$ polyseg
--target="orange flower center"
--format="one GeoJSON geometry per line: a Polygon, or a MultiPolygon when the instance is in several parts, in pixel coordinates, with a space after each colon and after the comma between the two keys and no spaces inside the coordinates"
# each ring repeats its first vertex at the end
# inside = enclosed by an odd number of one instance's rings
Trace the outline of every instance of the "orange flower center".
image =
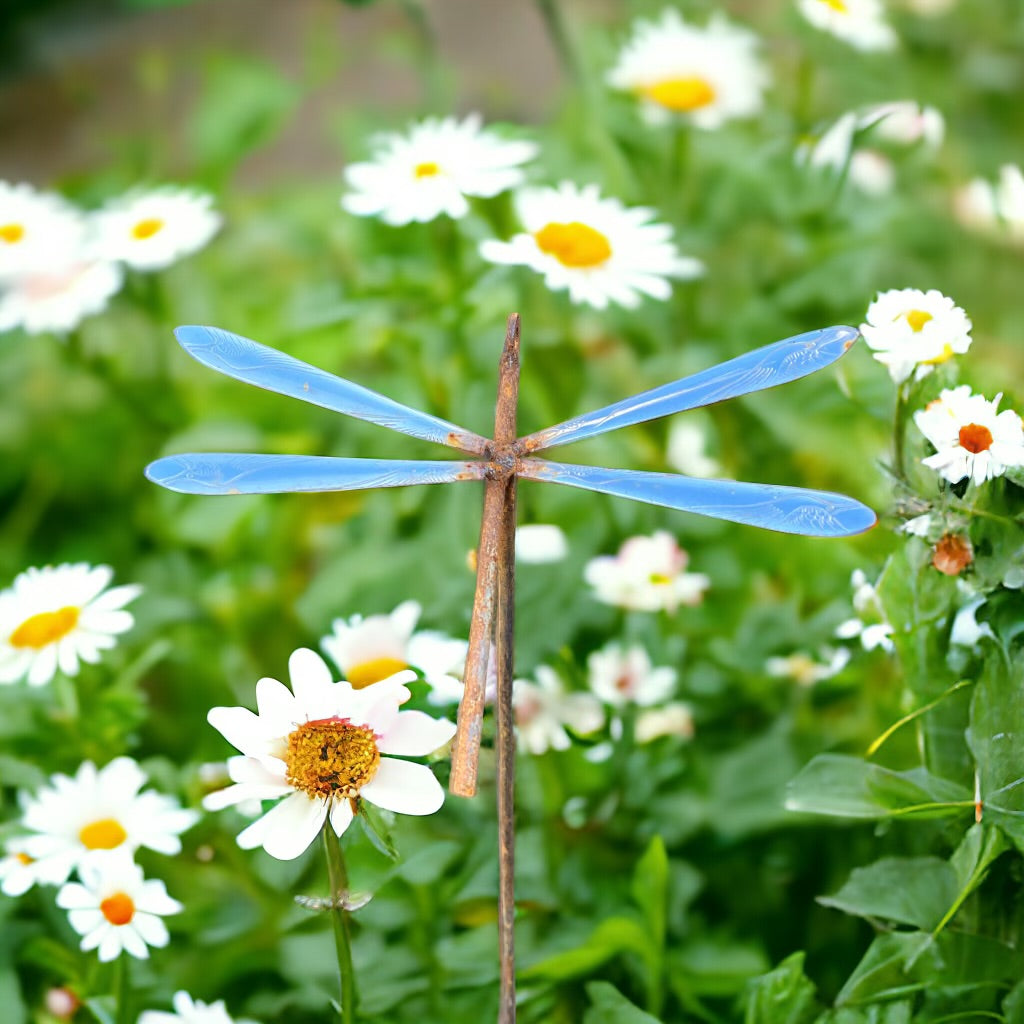
{"type": "Polygon", "coordinates": [[[135,913],[135,905],[131,897],[122,892],[117,892],[101,901],[100,909],[105,918],[112,924],[116,926],[122,926],[131,922],[135,913]]]}
{"type": "Polygon", "coordinates": [[[933,315],[923,310],[915,309],[908,312],[904,315],[908,324],[914,332],[920,332],[925,325],[933,319],[933,315]]]}
{"type": "Polygon", "coordinates": [[[673,111],[682,112],[690,112],[708,106],[716,99],[716,90],[706,79],[696,76],[686,76],[656,82],[641,89],[642,95],[654,102],[673,111]]]}
{"type": "Polygon", "coordinates": [[[993,442],[993,437],[991,432],[986,426],[970,423],[961,428],[959,432],[959,445],[970,453],[975,454],[988,450],[993,442]]]}
{"type": "Polygon", "coordinates": [[[7,244],[14,244],[20,241],[24,236],[25,232],[24,227],[20,224],[14,223],[11,223],[0,226],[0,240],[7,244]]]}
{"type": "Polygon", "coordinates": [[[406,663],[398,659],[390,657],[381,657],[350,667],[346,675],[347,679],[355,689],[360,689],[387,678],[408,667],[406,663]]]}
{"type": "Polygon", "coordinates": [[[10,636],[8,642],[11,647],[41,649],[69,634],[77,626],[80,610],[75,606],[66,606],[55,611],[38,613],[21,623],[10,636]]]}
{"type": "Polygon", "coordinates": [[[106,818],[85,825],[79,832],[79,839],[86,848],[92,850],[102,849],[107,850],[119,847],[127,838],[127,832],[117,820],[112,818],[106,818]]]}
{"type": "Polygon", "coordinates": [[[132,229],[132,234],[135,239],[140,240],[145,240],[150,238],[159,232],[164,226],[164,221],[159,218],[146,218],[136,223],[132,229]]]}
{"type": "Polygon", "coordinates": [[[413,171],[416,178],[421,178],[437,176],[440,172],[440,167],[435,161],[428,161],[417,164],[413,171]]]}
{"type": "Polygon", "coordinates": [[[551,222],[535,233],[534,238],[541,251],[554,256],[564,265],[569,267],[584,268],[596,267],[606,262],[612,254],[611,246],[605,235],[587,225],[577,221],[566,223],[551,222]]]}
{"type": "Polygon", "coordinates": [[[362,787],[372,780],[381,761],[374,732],[368,726],[355,726],[347,719],[334,717],[303,723],[288,736],[288,749],[286,757],[286,779],[289,784],[313,797],[329,798],[336,796],[354,799],[362,787]]]}

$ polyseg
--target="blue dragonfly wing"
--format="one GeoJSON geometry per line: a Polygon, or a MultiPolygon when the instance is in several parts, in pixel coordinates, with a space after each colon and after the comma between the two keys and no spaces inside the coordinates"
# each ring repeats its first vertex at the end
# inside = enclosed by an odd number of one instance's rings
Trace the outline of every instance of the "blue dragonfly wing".
{"type": "Polygon", "coordinates": [[[868,529],[876,523],[875,512],[859,502],[842,494],[785,486],[689,477],[681,475],[562,464],[525,458],[521,463],[520,477],[543,480],[785,533],[822,537],[854,535],[868,529]]]}
{"type": "Polygon", "coordinates": [[[175,335],[186,352],[202,364],[243,382],[389,428],[398,432],[477,454],[483,453],[487,440],[456,425],[409,407],[369,389],[289,356],[280,351],[218,328],[203,326],[183,326],[176,329],[175,335]]]}
{"type": "Polygon", "coordinates": [[[485,464],[478,462],[446,461],[391,460],[285,455],[227,453],[201,453],[168,456],[151,463],[145,470],[148,479],[168,489],[182,493],[213,495],[355,490],[421,484],[445,483],[483,479],[485,464]]]}
{"type": "Polygon", "coordinates": [[[524,453],[531,453],[585,439],[602,433],[769,388],[804,377],[834,362],[850,348],[858,336],[857,329],[845,326],[836,326],[799,335],[749,352],[726,362],[539,431],[522,439],[524,453]]]}

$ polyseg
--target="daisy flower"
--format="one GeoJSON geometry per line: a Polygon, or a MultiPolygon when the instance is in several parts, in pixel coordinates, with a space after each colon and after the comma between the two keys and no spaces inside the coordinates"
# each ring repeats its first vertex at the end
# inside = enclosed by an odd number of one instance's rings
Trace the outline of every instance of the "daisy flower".
{"type": "Polygon", "coordinates": [[[205,247],[220,228],[223,219],[212,209],[213,197],[208,194],[174,187],[164,187],[146,191],[136,191],[109,202],[93,216],[97,250],[105,259],[119,261],[137,270],[146,271],[161,269],[205,247]]]}
{"type": "Polygon", "coordinates": [[[887,366],[894,382],[901,384],[915,372],[915,379],[919,379],[931,372],[934,367],[957,354],[964,354],[970,348],[972,323],[962,308],[956,306],[953,300],[934,288],[926,292],[909,288],[890,290],[879,294],[869,307],[860,331],[876,360],[887,366]]]}
{"type": "Polygon", "coordinates": [[[80,946],[83,951],[97,949],[101,963],[113,960],[123,952],[140,959],[147,959],[149,946],[164,947],[169,943],[169,934],[161,917],[183,911],[183,905],[169,896],[162,880],[144,880],[142,871],[127,855],[108,853],[91,857],[78,868],[81,881],[68,883],[59,890],[56,901],[58,906],[69,911],[69,922],[74,930],[83,937],[80,946]]]}
{"type": "Polygon", "coordinates": [[[714,16],[704,29],[687,23],[675,9],[666,9],[657,21],[640,20],[635,23],[632,37],[620,53],[616,64],[607,76],[608,83],[615,89],[631,92],[640,99],[645,117],[653,123],[667,122],[675,115],[685,116],[697,128],[715,129],[730,119],[755,115],[761,108],[767,75],[756,55],[757,39],[752,33],[733,25],[721,16],[714,16]]]}
{"type": "Polygon", "coordinates": [[[887,620],[875,586],[869,582],[863,570],[857,569],[851,574],[851,585],[854,591],[852,602],[856,616],[842,622],[836,629],[834,635],[841,639],[859,639],[863,648],[868,651],[880,648],[887,652],[892,652],[895,648],[891,637],[895,629],[887,620]],[[882,621],[870,623],[865,622],[865,618],[876,618],[882,621]]]}
{"type": "Polygon", "coordinates": [[[50,271],[58,254],[76,253],[82,248],[86,222],[83,214],[61,197],[53,193],[42,193],[25,183],[13,184],[0,180],[0,282],[15,276],[50,271]]]}
{"type": "Polygon", "coordinates": [[[1002,394],[990,401],[972,393],[969,385],[943,390],[938,398],[914,414],[914,423],[936,449],[936,453],[923,459],[923,464],[936,471],[949,482],[956,483],[966,478],[979,485],[1006,472],[1007,468],[1024,465],[1024,433],[1020,416],[1012,410],[997,411],[1002,394]]]}
{"type": "Polygon", "coordinates": [[[982,178],[974,179],[956,193],[954,200],[954,209],[959,220],[967,227],[1016,244],[1024,244],[1024,173],[1019,166],[1008,164],[1001,167],[998,182],[993,184],[982,178]]]}
{"type": "Polygon", "coordinates": [[[327,821],[339,836],[346,830],[363,799],[392,812],[419,815],[434,813],[443,805],[444,793],[429,767],[386,755],[425,756],[447,743],[455,733],[455,724],[420,712],[398,710],[411,695],[404,684],[415,677],[406,671],[357,691],[348,681],[334,682],[327,664],[314,651],[299,649],[289,659],[291,690],[275,679],[263,677],[256,685],[257,714],[240,707],[216,707],[207,718],[243,755],[229,759],[228,770],[235,784],[204,799],[206,809],[217,809],[255,799],[285,798],[237,836],[243,850],[263,846],[267,853],[282,861],[296,858],[307,848],[327,821]]]}
{"type": "Polygon", "coordinates": [[[374,160],[347,166],[344,177],[352,190],[340,200],[344,209],[359,216],[379,216],[385,223],[396,226],[430,221],[443,214],[459,219],[469,211],[468,196],[491,197],[521,184],[525,178],[520,166],[535,157],[538,148],[533,142],[505,140],[483,128],[479,114],[471,114],[461,122],[452,117],[442,119],[430,118],[412,125],[407,134],[384,134],[377,137],[374,160]]]}
{"type": "Polygon", "coordinates": [[[38,686],[49,682],[58,669],[67,676],[77,675],[80,661],[98,663],[101,651],[115,646],[114,637],[132,628],[135,619],[122,607],[141,593],[141,586],[125,585],[107,589],[114,573],[110,567],[78,563],[28,569],[15,578],[10,588],[0,592],[0,683],[11,683],[25,676],[30,685],[38,686]]]}
{"type": "Polygon", "coordinates": [[[515,553],[517,561],[527,564],[545,564],[563,561],[568,555],[568,542],[565,534],[558,526],[547,524],[528,524],[517,527],[515,533],[515,553]]]}
{"type": "Polygon", "coordinates": [[[782,657],[778,656],[768,658],[764,665],[768,675],[778,678],[790,678],[802,687],[810,687],[819,682],[832,677],[848,664],[851,652],[845,648],[822,648],[819,653],[821,660],[817,660],[805,652],[798,652],[782,657]]]}
{"type": "Polygon", "coordinates": [[[35,834],[18,838],[19,849],[34,859],[33,869],[41,882],[59,884],[95,850],[122,850],[129,856],[141,846],[167,855],[179,853],[182,845],[179,836],[198,820],[198,812],[180,808],[176,799],[150,790],[138,792],[148,778],[132,758],[122,755],[98,770],[92,762],[84,762],[73,778],[59,773],[51,777],[49,786],[41,788],[34,796],[19,794],[23,811],[21,825],[35,834]]]}
{"type": "Polygon", "coordinates": [[[450,638],[440,633],[429,631],[414,632],[422,609],[417,601],[402,602],[390,615],[353,616],[348,619],[336,618],[332,624],[332,634],[321,641],[321,646],[354,689],[361,689],[411,667],[418,669],[432,690],[437,687],[446,692],[455,684],[461,693],[461,676],[468,646],[466,641],[450,638]]]}
{"type": "Polygon", "coordinates": [[[4,855],[0,859],[0,889],[5,895],[13,897],[20,896],[42,880],[39,878],[37,862],[25,852],[22,841],[16,838],[6,843],[4,855]]]}
{"type": "Polygon", "coordinates": [[[633,309],[639,304],[641,294],[664,300],[672,294],[668,278],[691,279],[704,272],[699,260],[680,256],[671,238],[673,230],[667,225],[650,222],[655,212],[643,207],[626,208],[616,198],[601,198],[597,186],[591,185],[581,188],[565,181],[556,188],[523,189],[515,196],[517,215],[526,230],[507,242],[488,240],[481,243],[480,252],[485,260],[501,264],[525,265],[544,276],[547,287],[554,291],[568,290],[571,301],[603,309],[611,302],[633,309]]]}
{"type": "Polygon", "coordinates": [[[142,1013],[138,1019],[137,1024],[253,1024],[253,1022],[241,1020],[235,1021],[227,1012],[225,1004],[222,1000],[208,1004],[200,1000],[194,1000],[186,991],[178,991],[173,995],[172,1003],[175,1013],[148,1010],[142,1013]]]}
{"type": "Polygon", "coordinates": [[[692,709],[684,702],[670,702],[661,707],[645,709],[638,714],[635,724],[634,735],[637,743],[646,744],[665,736],[673,736],[685,739],[691,739],[695,731],[692,709]]]}
{"type": "Polygon", "coordinates": [[[535,671],[535,680],[514,679],[512,701],[518,739],[520,748],[534,755],[544,754],[548,749],[567,750],[572,743],[566,728],[580,734],[588,734],[600,729],[604,722],[604,711],[596,698],[590,693],[567,693],[558,674],[548,666],[540,665],[535,671]]]}
{"type": "Polygon", "coordinates": [[[896,47],[897,37],[885,20],[883,7],[879,0],[797,0],[797,8],[810,24],[837,37],[857,49],[864,51],[888,51],[896,47]]]}
{"type": "Polygon", "coordinates": [[[21,328],[30,334],[47,333],[66,333],[74,329],[88,316],[103,311],[123,284],[123,272],[118,265],[83,255],[67,263],[46,269],[38,269],[0,280],[0,332],[21,328]]]}
{"type": "Polygon", "coordinates": [[[719,476],[722,472],[722,468],[718,461],[707,455],[707,437],[705,429],[697,421],[678,418],[670,425],[667,442],[666,460],[671,467],[679,472],[693,477],[708,478],[719,476]]]}
{"type": "Polygon", "coordinates": [[[690,557],[667,531],[658,531],[651,536],[637,536],[624,541],[616,556],[600,556],[588,562],[584,570],[584,580],[596,589],[595,598],[604,603],[632,610],[673,612],[680,604],[694,606],[702,601],[704,592],[711,584],[707,575],[685,572],[690,557]]]}
{"type": "Polygon", "coordinates": [[[669,667],[654,668],[646,650],[638,645],[622,646],[616,643],[612,643],[588,656],[588,683],[593,693],[605,703],[619,708],[631,703],[644,707],[660,703],[671,694],[676,684],[676,671],[669,667]]]}

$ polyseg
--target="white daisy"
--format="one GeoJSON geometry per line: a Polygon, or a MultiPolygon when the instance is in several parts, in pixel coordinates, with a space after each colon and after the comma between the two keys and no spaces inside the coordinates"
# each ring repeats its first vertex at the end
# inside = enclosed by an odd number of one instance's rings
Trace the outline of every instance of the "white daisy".
{"type": "Polygon", "coordinates": [[[181,258],[205,247],[220,228],[223,218],[212,208],[213,197],[208,194],[175,187],[164,187],[151,190],[133,192],[109,202],[93,216],[97,250],[104,259],[120,261],[137,270],[148,271],[164,268],[181,258]]]}
{"type": "Polygon", "coordinates": [[[676,418],[670,426],[667,441],[666,460],[670,466],[679,472],[693,477],[708,478],[719,476],[723,469],[717,460],[707,455],[707,438],[705,429],[692,418],[676,418]]]}
{"type": "Polygon", "coordinates": [[[876,360],[887,366],[893,380],[899,385],[913,374],[919,379],[931,372],[934,366],[968,350],[971,344],[971,322],[962,308],[956,306],[953,300],[934,288],[926,292],[909,288],[890,290],[879,294],[869,307],[860,331],[876,360]]]}
{"type": "Polygon", "coordinates": [[[81,250],[85,234],[85,217],[80,211],[56,194],[39,192],[26,183],[12,184],[0,180],[0,282],[16,276],[47,272],[81,250]]]}
{"type": "Polygon", "coordinates": [[[913,100],[900,100],[866,107],[860,114],[863,127],[877,126],[874,133],[880,139],[900,145],[910,146],[922,143],[928,150],[935,150],[941,145],[945,132],[945,122],[943,116],[935,107],[923,105],[913,100]]]}
{"type": "Polygon", "coordinates": [[[223,1000],[208,1004],[200,1000],[194,1000],[186,991],[178,991],[173,995],[172,1003],[175,1012],[171,1013],[149,1010],[142,1013],[138,1019],[137,1024],[253,1024],[253,1022],[240,1019],[236,1021],[228,1014],[223,1000]]]}
{"type": "Polygon", "coordinates": [[[568,542],[565,534],[558,526],[547,524],[528,524],[517,527],[515,534],[515,551],[517,561],[528,564],[547,564],[564,560],[568,554],[568,542]]]}
{"type": "Polygon", "coordinates": [[[672,693],[676,684],[676,670],[670,667],[654,667],[646,650],[638,645],[623,646],[617,643],[612,643],[588,656],[588,683],[594,694],[605,703],[619,708],[631,703],[644,707],[660,703],[672,693]]]}
{"type": "Polygon", "coordinates": [[[444,792],[429,767],[386,755],[426,756],[447,743],[455,733],[455,724],[420,712],[398,710],[411,694],[404,684],[415,677],[406,671],[359,690],[346,681],[334,682],[327,664],[315,652],[300,648],[288,659],[292,690],[273,678],[262,678],[256,685],[257,714],[240,707],[212,708],[207,719],[243,754],[227,762],[234,785],[205,797],[204,806],[213,810],[254,799],[285,798],[238,836],[238,843],[244,850],[262,846],[273,858],[291,860],[304,852],[327,821],[339,836],[348,828],[362,798],[392,812],[425,816],[440,809],[444,792]]]}
{"type": "Polygon", "coordinates": [[[113,575],[111,567],[78,563],[28,569],[15,578],[11,586],[0,593],[0,683],[11,683],[25,676],[30,685],[42,685],[50,680],[58,669],[67,676],[77,675],[80,660],[93,664],[99,661],[101,651],[116,646],[114,637],[132,628],[135,619],[122,607],[141,593],[141,586],[127,585],[107,589],[113,575]]]}
{"type": "Polygon", "coordinates": [[[39,876],[36,860],[25,852],[23,843],[18,837],[6,842],[4,855],[0,859],[0,889],[5,895],[13,897],[22,895],[35,885],[42,881],[39,876]]]}
{"type": "Polygon", "coordinates": [[[683,702],[670,702],[661,707],[645,709],[638,714],[634,731],[635,741],[640,744],[645,744],[666,736],[673,736],[685,739],[693,738],[695,729],[692,711],[689,705],[683,702]]]}
{"type": "Polygon", "coordinates": [[[23,273],[0,281],[0,333],[21,327],[29,334],[49,332],[66,333],[74,329],[88,316],[103,311],[123,284],[123,273],[119,265],[85,256],[76,257],[71,262],[51,264],[50,268],[23,273]]]}
{"type": "Polygon", "coordinates": [[[488,240],[480,244],[481,255],[490,262],[526,266],[544,275],[547,287],[554,291],[568,290],[571,301],[603,309],[611,302],[632,309],[639,304],[641,294],[664,300],[672,294],[668,278],[691,279],[704,272],[699,260],[680,256],[672,238],[671,226],[650,222],[655,212],[643,207],[626,208],[616,198],[601,198],[597,186],[591,185],[581,188],[565,181],[556,188],[523,189],[514,198],[519,219],[526,230],[507,242],[488,240]]]}
{"type": "Polygon", "coordinates": [[[417,601],[405,601],[388,615],[352,616],[347,620],[340,618],[332,622],[332,634],[321,641],[321,646],[354,689],[361,689],[411,667],[419,670],[433,690],[438,687],[440,692],[449,692],[454,684],[461,694],[461,679],[468,643],[433,631],[414,632],[422,609],[417,601]]]}
{"type": "Polygon", "coordinates": [[[533,142],[504,140],[494,133],[483,128],[479,114],[471,114],[461,122],[452,117],[442,119],[430,118],[412,125],[407,134],[383,134],[376,139],[377,153],[372,161],[347,166],[344,177],[352,190],[341,199],[342,207],[359,216],[378,216],[386,223],[397,226],[415,222],[427,222],[443,214],[458,219],[470,210],[466,196],[491,197],[521,184],[525,178],[519,166],[534,158],[538,149],[533,142]]]}
{"type": "Polygon", "coordinates": [[[957,217],[965,226],[1014,244],[1024,244],[1024,173],[1018,165],[1008,164],[1001,167],[998,182],[993,184],[982,178],[975,178],[955,194],[954,207],[957,217]]]}
{"type": "Polygon", "coordinates": [[[802,15],[814,26],[827,32],[863,51],[886,51],[895,48],[897,41],[896,35],[885,20],[883,7],[880,0],[797,0],[797,6],[802,15]]]}
{"type": "Polygon", "coordinates": [[[513,685],[513,706],[517,735],[520,748],[534,755],[544,754],[548,749],[567,750],[571,743],[567,728],[584,735],[600,729],[604,723],[604,712],[598,700],[591,693],[567,693],[558,674],[548,666],[540,665],[535,671],[535,680],[515,679],[513,685]]]}
{"type": "Polygon", "coordinates": [[[716,129],[729,119],[754,115],[761,109],[767,75],[755,52],[758,40],[751,32],[733,25],[721,16],[715,15],[704,28],[688,24],[675,9],[666,9],[657,21],[638,20],[634,25],[632,37],[620,53],[616,64],[606,77],[612,88],[631,92],[640,99],[645,116],[654,123],[668,121],[675,115],[683,115],[697,128],[716,129]]]}
{"type": "Polygon", "coordinates": [[[856,616],[841,623],[836,629],[834,635],[841,639],[859,639],[863,648],[868,651],[880,648],[888,653],[896,649],[891,638],[894,631],[893,626],[888,622],[875,586],[869,582],[863,570],[857,569],[851,574],[851,585],[854,591],[852,603],[856,616]],[[870,623],[866,622],[867,617],[882,620],[870,623]]]}
{"type": "Polygon", "coordinates": [[[848,664],[851,655],[847,648],[839,648],[823,647],[819,652],[820,661],[805,652],[796,652],[784,657],[771,657],[766,660],[765,669],[768,675],[779,678],[790,678],[802,687],[810,687],[819,682],[832,677],[848,664]]]}
{"type": "Polygon", "coordinates": [[[1012,410],[997,411],[1002,394],[990,401],[972,393],[969,384],[943,390],[938,398],[914,414],[914,422],[936,449],[936,453],[923,459],[923,464],[935,470],[945,479],[952,483],[968,478],[978,485],[1004,473],[1008,467],[1024,466],[1024,433],[1020,416],[1012,410]]]}
{"type": "Polygon", "coordinates": [[[658,531],[651,536],[636,536],[624,541],[616,556],[600,556],[588,562],[584,570],[585,581],[596,589],[595,597],[601,602],[632,610],[652,611],[665,610],[672,613],[680,604],[694,606],[701,602],[705,591],[710,585],[710,578],[704,574],[685,572],[690,557],[667,531],[658,531]]]}
{"type": "Polygon", "coordinates": [[[979,644],[982,637],[996,638],[991,626],[988,622],[978,623],[976,616],[978,611],[987,601],[987,595],[973,597],[959,609],[954,618],[950,631],[949,644],[969,647],[973,648],[979,644]]]}
{"type": "Polygon", "coordinates": [[[126,854],[108,853],[91,857],[79,867],[80,882],[67,883],[58,892],[56,900],[58,906],[69,911],[69,922],[74,930],[83,937],[80,946],[83,951],[97,949],[100,962],[112,961],[123,952],[140,959],[148,958],[150,946],[163,947],[169,943],[169,934],[161,917],[183,911],[184,905],[168,896],[163,881],[144,879],[142,870],[126,854]]]}
{"type": "Polygon", "coordinates": [[[35,834],[18,838],[19,849],[34,859],[34,870],[40,881],[58,885],[95,850],[117,850],[132,855],[140,846],[169,855],[181,851],[180,835],[198,820],[198,812],[180,808],[176,799],[150,790],[138,792],[148,778],[132,758],[124,756],[115,759],[98,771],[92,762],[84,762],[73,778],[59,773],[51,777],[50,786],[41,788],[34,796],[19,794],[23,811],[21,825],[35,834]]]}

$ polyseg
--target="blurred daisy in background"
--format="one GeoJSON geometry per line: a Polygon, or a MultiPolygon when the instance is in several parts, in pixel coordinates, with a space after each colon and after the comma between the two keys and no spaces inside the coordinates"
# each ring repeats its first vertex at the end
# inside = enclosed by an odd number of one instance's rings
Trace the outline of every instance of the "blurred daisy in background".
{"type": "Polygon", "coordinates": [[[194,1000],[186,991],[179,991],[174,994],[172,1001],[173,1013],[149,1010],[144,1012],[139,1016],[137,1024],[255,1024],[251,1021],[240,1019],[236,1020],[229,1015],[223,999],[209,1004],[199,1000],[194,1000]]]}
{"type": "Polygon", "coordinates": [[[294,859],[305,851],[327,821],[339,837],[350,825],[362,799],[399,814],[428,815],[443,805],[444,792],[429,767],[400,758],[427,756],[447,744],[455,732],[455,724],[420,712],[398,710],[411,695],[404,684],[415,677],[406,671],[357,691],[348,681],[335,682],[326,663],[312,650],[298,649],[288,659],[292,690],[273,678],[261,678],[256,685],[257,714],[243,707],[216,707],[209,712],[208,720],[243,756],[229,759],[228,768],[234,785],[205,797],[204,807],[213,810],[256,799],[284,798],[238,836],[238,845],[247,850],[260,846],[280,861],[294,859]]]}
{"type": "Polygon", "coordinates": [[[38,191],[26,183],[14,184],[0,180],[0,282],[5,283],[9,278],[43,272],[49,273],[64,260],[82,250],[86,233],[86,219],[83,213],[56,193],[38,191]]]}
{"type": "Polygon", "coordinates": [[[624,541],[616,556],[599,556],[585,564],[584,580],[595,589],[595,598],[604,603],[632,610],[673,612],[680,604],[693,606],[700,604],[711,581],[705,574],[685,572],[690,557],[667,531],[658,531],[650,536],[636,536],[624,541]]]}
{"type": "Polygon", "coordinates": [[[125,585],[107,589],[114,573],[110,567],[77,563],[28,569],[15,578],[11,586],[0,593],[0,683],[10,683],[25,677],[30,685],[38,686],[50,682],[58,668],[65,676],[75,676],[79,670],[79,661],[98,663],[101,651],[115,646],[115,637],[133,627],[134,618],[122,607],[141,593],[141,586],[125,585]]]}
{"type": "Polygon", "coordinates": [[[565,534],[558,526],[547,524],[527,524],[516,527],[515,536],[515,553],[517,561],[526,564],[548,564],[564,560],[568,554],[568,542],[565,534]]]}
{"type": "Polygon", "coordinates": [[[955,305],[954,301],[935,289],[924,291],[909,288],[890,290],[880,293],[867,309],[866,322],[860,325],[860,331],[874,358],[887,367],[894,382],[900,384],[914,374],[919,379],[931,372],[934,366],[968,350],[971,344],[972,323],[963,309],[955,305]]]}
{"type": "Polygon", "coordinates": [[[672,667],[654,667],[646,650],[637,644],[626,647],[614,642],[590,654],[587,661],[589,686],[592,692],[603,702],[618,709],[629,704],[648,706],[663,702],[675,690],[677,674],[672,667]]]}
{"type": "Polygon", "coordinates": [[[163,187],[155,189],[134,191],[109,202],[92,216],[97,252],[104,259],[122,262],[135,270],[150,271],[163,268],[205,247],[220,228],[223,219],[213,208],[213,196],[185,188],[163,187]]]}
{"type": "Polygon", "coordinates": [[[86,257],[61,265],[58,261],[51,269],[19,274],[0,281],[0,333],[22,327],[28,334],[51,333],[63,334],[72,331],[88,316],[105,311],[110,299],[122,288],[124,274],[118,264],[86,257]]]}
{"type": "Polygon", "coordinates": [[[658,20],[650,21],[642,19],[634,23],[632,37],[620,52],[616,63],[607,76],[607,83],[616,89],[632,93],[639,99],[645,118],[658,124],[681,116],[698,128],[716,129],[730,119],[751,116],[761,111],[767,74],[756,54],[758,39],[753,33],[733,25],[722,16],[714,16],[704,28],[687,23],[675,9],[666,9],[658,20]]]}
{"type": "Polygon", "coordinates": [[[1010,409],[998,411],[1001,394],[991,401],[972,393],[969,384],[952,389],[944,389],[936,399],[914,414],[914,422],[937,452],[923,459],[923,464],[933,469],[949,482],[956,483],[966,478],[979,485],[1006,472],[1007,468],[1024,466],[1024,429],[1019,415],[1010,409]]]}
{"type": "Polygon", "coordinates": [[[958,219],[966,226],[995,238],[1017,244],[1024,243],[1024,173],[1019,166],[1011,164],[1001,166],[998,181],[994,184],[983,178],[974,178],[954,195],[954,208],[958,219]]]}
{"type": "Polygon", "coordinates": [[[548,749],[565,750],[572,746],[568,730],[581,735],[592,733],[603,727],[605,716],[600,703],[592,693],[567,692],[559,675],[549,666],[541,665],[535,669],[534,680],[516,679],[513,684],[513,708],[519,748],[535,755],[544,754],[548,749]]]}
{"type": "Polygon", "coordinates": [[[44,786],[33,795],[19,794],[22,810],[21,825],[34,834],[17,838],[17,849],[33,859],[32,867],[39,880],[48,884],[60,884],[95,851],[119,850],[130,857],[140,847],[171,855],[180,852],[182,845],[179,836],[199,820],[198,812],[181,808],[176,799],[150,790],[139,792],[148,777],[131,757],[116,757],[99,771],[91,761],[84,762],[73,777],[58,773],[51,776],[49,786],[44,786]]]}
{"type": "Polygon", "coordinates": [[[80,882],[67,883],[58,892],[56,901],[58,906],[69,911],[68,918],[73,929],[83,937],[80,946],[83,951],[97,949],[100,962],[114,961],[123,952],[140,959],[149,958],[149,947],[165,947],[169,941],[169,933],[161,917],[181,912],[184,908],[182,904],[168,895],[164,883],[159,880],[145,880],[142,871],[127,855],[107,853],[93,856],[79,867],[80,882]]]}
{"type": "Polygon", "coordinates": [[[377,137],[372,161],[352,164],[345,169],[345,179],[351,190],[340,200],[344,209],[359,216],[379,216],[385,223],[396,226],[432,220],[443,214],[458,219],[470,211],[467,197],[492,197],[521,184],[525,180],[521,166],[537,154],[537,145],[529,141],[509,141],[482,127],[482,118],[474,113],[460,122],[455,118],[429,118],[412,125],[406,134],[387,133],[377,137]]]}
{"type": "Polygon", "coordinates": [[[804,652],[796,652],[787,656],[776,656],[768,658],[765,663],[765,670],[771,677],[791,679],[801,687],[810,687],[837,674],[850,662],[850,651],[846,648],[823,647],[819,650],[817,659],[804,652]]]}
{"type": "Polygon", "coordinates": [[[810,24],[863,51],[891,51],[897,45],[897,37],[885,19],[885,12],[880,0],[796,0],[797,8],[810,24]]]}
{"type": "Polygon", "coordinates": [[[722,474],[722,467],[717,460],[707,455],[707,431],[698,420],[689,417],[684,419],[675,419],[669,428],[666,453],[666,461],[674,469],[681,473],[698,478],[712,478],[722,474]]]}
{"type": "Polygon", "coordinates": [[[486,240],[480,246],[481,255],[491,263],[525,265],[544,276],[546,286],[554,291],[568,290],[570,301],[604,310],[611,302],[631,309],[639,305],[642,294],[665,301],[671,294],[670,278],[693,279],[704,272],[701,261],[680,255],[672,239],[672,227],[651,222],[655,211],[641,207],[627,208],[615,198],[601,198],[596,185],[580,187],[564,181],[556,188],[548,187],[521,190],[514,198],[518,217],[525,230],[508,241],[486,240]]]}
{"type": "Polygon", "coordinates": [[[639,744],[646,744],[663,737],[675,737],[683,739],[691,739],[695,732],[695,727],[692,710],[688,703],[676,701],[657,707],[643,709],[637,716],[634,729],[634,739],[639,744]]]}
{"type": "Polygon", "coordinates": [[[840,639],[858,639],[864,649],[870,651],[878,648],[891,653],[895,648],[891,637],[894,631],[893,626],[888,622],[875,586],[869,582],[863,570],[857,569],[851,575],[851,585],[853,589],[852,603],[855,616],[839,624],[833,634],[840,639]]]}
{"type": "Polygon", "coordinates": [[[23,838],[15,837],[5,843],[4,854],[0,859],[0,889],[5,895],[13,897],[20,896],[41,881],[37,868],[37,862],[25,852],[23,838]]]}

